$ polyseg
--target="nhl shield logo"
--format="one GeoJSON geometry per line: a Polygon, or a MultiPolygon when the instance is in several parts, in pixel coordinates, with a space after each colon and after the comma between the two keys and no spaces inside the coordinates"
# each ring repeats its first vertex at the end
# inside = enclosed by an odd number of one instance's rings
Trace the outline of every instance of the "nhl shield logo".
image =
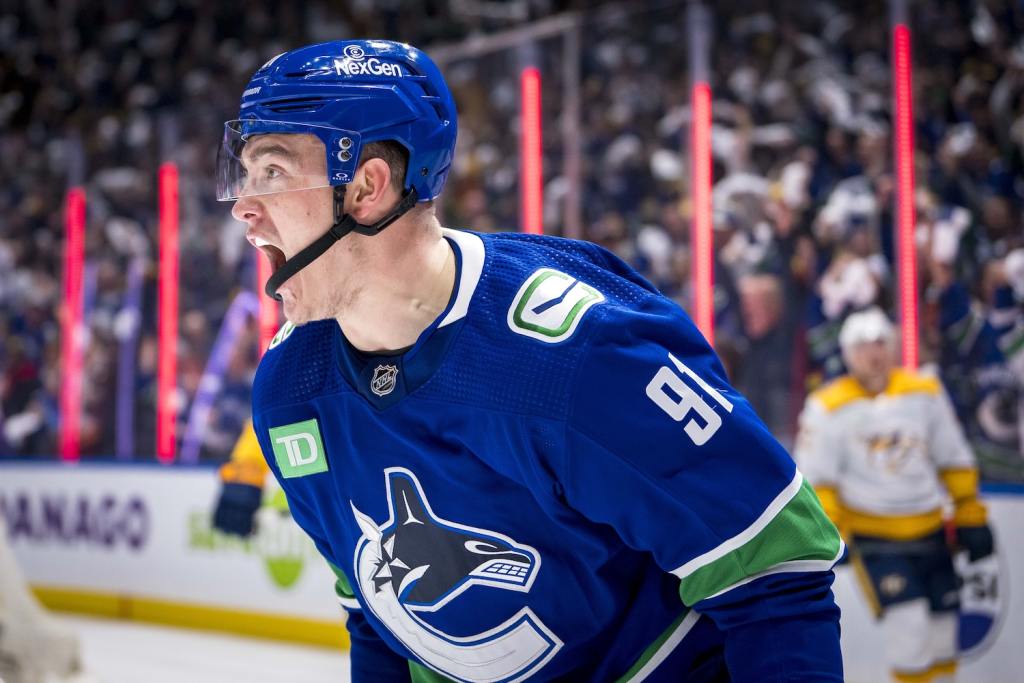
{"type": "Polygon", "coordinates": [[[395,389],[398,372],[397,366],[388,364],[378,366],[374,371],[370,386],[372,392],[376,395],[382,397],[388,395],[395,389]]]}

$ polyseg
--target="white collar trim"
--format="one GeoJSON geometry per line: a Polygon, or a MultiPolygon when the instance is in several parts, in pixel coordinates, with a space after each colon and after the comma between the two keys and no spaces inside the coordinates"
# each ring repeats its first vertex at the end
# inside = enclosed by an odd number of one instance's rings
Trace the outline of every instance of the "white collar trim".
{"type": "Polygon", "coordinates": [[[455,322],[463,318],[467,314],[468,308],[482,273],[485,254],[484,244],[480,237],[470,233],[446,228],[442,228],[443,235],[454,242],[459,250],[461,257],[461,275],[457,285],[458,289],[455,301],[448,313],[438,326],[439,328],[455,322]]]}

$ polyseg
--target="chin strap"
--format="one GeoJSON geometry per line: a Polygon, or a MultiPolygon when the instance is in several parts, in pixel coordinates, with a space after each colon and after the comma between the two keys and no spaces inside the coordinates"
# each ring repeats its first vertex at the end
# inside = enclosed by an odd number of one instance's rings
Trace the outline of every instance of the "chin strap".
{"type": "Polygon", "coordinates": [[[415,189],[411,188],[405,192],[393,210],[379,221],[371,225],[360,224],[350,215],[344,212],[345,185],[334,186],[333,200],[334,208],[334,223],[326,233],[281,265],[267,281],[265,287],[265,294],[279,301],[283,298],[276,292],[282,284],[327,251],[333,244],[352,232],[368,236],[373,236],[378,234],[415,206],[418,198],[415,189]]]}

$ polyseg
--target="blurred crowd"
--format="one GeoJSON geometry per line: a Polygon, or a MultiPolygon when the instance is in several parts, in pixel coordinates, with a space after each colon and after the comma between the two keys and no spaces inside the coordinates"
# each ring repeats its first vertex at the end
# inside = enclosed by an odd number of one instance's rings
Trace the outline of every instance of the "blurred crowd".
{"type": "MultiPolygon", "coordinates": [[[[0,21],[0,455],[54,455],[56,447],[63,233],[62,198],[69,185],[82,184],[89,195],[85,298],[88,314],[82,448],[88,456],[116,453],[117,385],[130,380],[133,403],[131,448],[142,459],[152,454],[156,357],[156,168],[166,159],[181,166],[182,264],[178,408],[184,426],[226,312],[239,293],[255,286],[254,257],[226,206],[213,201],[212,166],[223,120],[233,118],[247,77],[269,57],[301,44],[338,38],[382,35],[427,48],[518,26],[567,9],[581,10],[580,86],[583,236],[616,252],[687,308],[691,304],[688,171],[685,153],[689,119],[685,5],[683,1],[585,2],[468,0],[247,3],[244,9],[196,0],[159,0],[144,7],[106,2],[18,3],[0,21]],[[128,380],[119,355],[135,358],[128,380]]],[[[859,3],[738,1],[713,3],[712,49],[716,346],[731,376],[777,435],[788,442],[807,391],[842,371],[836,332],[846,314],[876,303],[896,312],[888,3],[872,0],[859,3]]],[[[950,392],[991,479],[1024,479],[1024,172],[1024,7],[1009,0],[923,0],[913,4],[917,213],[922,361],[934,366],[950,392]]],[[[443,64],[461,111],[458,157],[440,209],[445,225],[480,230],[518,229],[518,67],[531,59],[544,73],[545,227],[560,235],[567,198],[563,41],[556,35],[522,47],[443,64]]],[[[224,459],[247,416],[248,387],[258,359],[255,324],[250,322],[237,339],[203,437],[203,458],[224,459]]]]}

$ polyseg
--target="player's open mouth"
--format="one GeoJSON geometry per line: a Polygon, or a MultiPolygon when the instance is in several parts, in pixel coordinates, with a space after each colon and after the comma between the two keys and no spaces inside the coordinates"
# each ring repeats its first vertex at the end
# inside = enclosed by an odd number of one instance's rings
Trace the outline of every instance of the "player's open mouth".
{"type": "Polygon", "coordinates": [[[286,261],[286,257],[282,250],[260,238],[256,238],[255,244],[268,258],[272,267],[272,273],[276,272],[286,261]]]}

